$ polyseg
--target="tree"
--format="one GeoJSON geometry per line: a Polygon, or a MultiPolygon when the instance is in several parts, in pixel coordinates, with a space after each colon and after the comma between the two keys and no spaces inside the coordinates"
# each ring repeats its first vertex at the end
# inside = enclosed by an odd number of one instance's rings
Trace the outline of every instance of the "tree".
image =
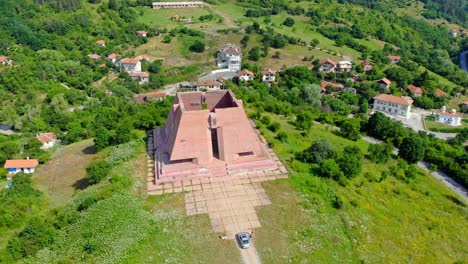
{"type": "Polygon", "coordinates": [[[310,43],[311,47],[315,48],[315,47],[319,45],[319,43],[320,43],[318,39],[312,39],[312,41],[310,43]]]}
{"type": "Polygon", "coordinates": [[[280,123],[279,123],[275,121],[274,123],[273,121],[270,125],[269,124],[267,128],[273,132],[275,132],[279,130],[280,128],[280,123]]]}
{"type": "Polygon", "coordinates": [[[309,111],[302,111],[296,116],[295,127],[301,130],[309,130],[312,125],[313,120],[312,113],[309,111]]]}
{"type": "Polygon", "coordinates": [[[341,131],[340,131],[343,136],[354,141],[358,140],[360,137],[360,123],[355,120],[345,120],[341,125],[341,131]]]}
{"type": "Polygon", "coordinates": [[[319,140],[314,141],[309,148],[298,154],[297,158],[302,161],[311,163],[320,164],[325,160],[330,158],[334,156],[334,152],[331,146],[331,145],[327,140],[323,139],[319,139],[319,140]]]}
{"type": "Polygon", "coordinates": [[[170,43],[172,40],[172,36],[168,34],[166,34],[163,39],[163,42],[166,43],[170,43]]]}
{"type": "Polygon", "coordinates": [[[151,73],[156,74],[160,73],[160,72],[162,68],[162,61],[160,60],[156,60],[154,61],[149,65],[148,70],[151,73]]]}
{"type": "Polygon", "coordinates": [[[204,42],[200,40],[196,40],[189,48],[190,51],[200,53],[204,51],[205,49],[205,44],[204,42]]]}
{"type": "Polygon", "coordinates": [[[96,135],[94,141],[95,146],[97,151],[99,151],[105,148],[110,145],[110,141],[111,137],[109,132],[106,128],[101,126],[96,131],[96,135]]]}
{"type": "Polygon", "coordinates": [[[373,162],[378,163],[383,163],[387,162],[390,158],[393,151],[393,146],[391,142],[387,142],[383,144],[370,144],[368,148],[368,152],[369,152],[368,158],[373,162]]]}
{"type": "Polygon", "coordinates": [[[260,48],[257,46],[254,47],[250,50],[248,54],[249,54],[249,60],[256,61],[258,61],[260,58],[260,48]]]}
{"type": "Polygon", "coordinates": [[[321,95],[322,88],[317,84],[308,84],[306,85],[301,86],[301,97],[313,106],[316,107],[320,106],[322,93],[321,95]]]}
{"type": "Polygon", "coordinates": [[[343,180],[344,176],[344,175],[339,166],[334,159],[325,159],[322,163],[320,167],[319,172],[322,177],[329,178],[339,181],[343,180]]]}
{"type": "Polygon", "coordinates": [[[114,135],[111,140],[113,145],[116,145],[125,143],[131,140],[132,136],[132,129],[130,123],[126,122],[122,122],[117,128],[114,135]]]}
{"type": "Polygon", "coordinates": [[[275,138],[282,142],[287,142],[288,138],[288,134],[283,131],[279,131],[281,132],[278,132],[275,138]]]}
{"type": "Polygon", "coordinates": [[[294,26],[295,22],[295,20],[293,18],[289,17],[285,19],[282,24],[283,25],[290,27],[294,26]]]}
{"type": "Polygon", "coordinates": [[[243,48],[245,48],[247,45],[250,39],[250,36],[249,35],[245,35],[241,40],[240,42],[243,48]]]}
{"type": "Polygon", "coordinates": [[[410,163],[415,163],[420,161],[424,158],[425,152],[425,145],[422,139],[418,137],[412,136],[413,137],[408,137],[404,138],[401,145],[400,144],[399,152],[399,156],[405,160],[410,163]]]}
{"type": "Polygon", "coordinates": [[[363,155],[360,149],[356,146],[346,146],[344,149],[343,153],[339,159],[338,158],[338,163],[342,172],[343,172],[345,177],[348,178],[352,178],[358,175],[362,170],[362,159],[363,155]]]}
{"type": "Polygon", "coordinates": [[[92,185],[98,183],[106,177],[107,177],[109,172],[110,172],[111,167],[106,161],[102,160],[93,160],[86,169],[86,176],[88,184],[92,185]]]}

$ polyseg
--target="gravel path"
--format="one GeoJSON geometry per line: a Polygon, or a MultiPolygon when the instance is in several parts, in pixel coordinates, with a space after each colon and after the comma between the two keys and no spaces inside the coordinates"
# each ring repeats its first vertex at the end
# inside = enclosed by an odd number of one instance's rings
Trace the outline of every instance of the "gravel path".
{"type": "Polygon", "coordinates": [[[250,247],[246,249],[240,249],[241,255],[242,260],[244,264],[260,264],[261,262],[260,258],[256,249],[253,243],[253,241],[251,241],[250,247]]]}

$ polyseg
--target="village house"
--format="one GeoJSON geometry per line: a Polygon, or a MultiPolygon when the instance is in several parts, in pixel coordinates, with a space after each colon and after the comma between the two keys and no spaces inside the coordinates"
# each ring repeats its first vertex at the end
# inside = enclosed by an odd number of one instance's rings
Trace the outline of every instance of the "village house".
{"type": "Polygon", "coordinates": [[[103,47],[105,47],[105,41],[103,40],[99,40],[95,42],[98,46],[103,47]]]}
{"type": "Polygon", "coordinates": [[[144,103],[149,102],[153,100],[163,100],[167,95],[165,91],[158,91],[156,92],[152,92],[141,94],[136,95],[135,98],[136,102],[139,103],[144,103]]]}
{"type": "Polygon", "coordinates": [[[174,8],[184,8],[199,7],[203,6],[204,3],[200,1],[186,1],[184,2],[153,2],[152,5],[153,9],[157,9],[174,8]]]}
{"type": "Polygon", "coordinates": [[[23,173],[29,174],[34,172],[36,167],[38,166],[39,162],[37,159],[32,159],[26,158],[28,159],[16,160],[6,160],[4,167],[8,172],[8,177],[10,178],[14,175],[20,172],[25,172],[23,173]]]}
{"type": "Polygon", "coordinates": [[[13,61],[13,60],[4,56],[0,56],[0,64],[5,65],[11,66],[13,61]]]}
{"type": "Polygon", "coordinates": [[[458,36],[459,32],[459,30],[454,28],[452,29],[450,29],[449,33],[451,37],[456,38],[458,36]]]}
{"type": "Polygon", "coordinates": [[[137,60],[142,61],[140,60],[145,60],[149,61],[150,60],[150,56],[147,54],[142,54],[137,56],[133,59],[137,60]]]}
{"type": "Polygon", "coordinates": [[[344,85],[342,84],[331,82],[325,81],[321,81],[321,85],[320,83],[322,93],[330,93],[334,92],[331,90],[335,90],[338,91],[343,89],[344,87],[344,85]]]}
{"type": "Polygon", "coordinates": [[[144,84],[149,83],[149,73],[147,72],[130,72],[129,74],[132,79],[134,80],[138,80],[138,81],[140,85],[144,84]]]}
{"type": "Polygon", "coordinates": [[[400,62],[401,58],[400,56],[394,55],[390,55],[389,54],[388,59],[390,59],[391,63],[396,64],[400,62]]]}
{"type": "Polygon", "coordinates": [[[140,37],[147,37],[147,32],[145,31],[139,30],[141,31],[137,31],[137,36],[140,37]]]}
{"type": "Polygon", "coordinates": [[[379,111],[388,114],[408,118],[410,117],[410,113],[411,107],[413,100],[408,97],[402,97],[386,94],[381,94],[374,97],[374,101],[373,108],[374,111],[379,111]]]}
{"type": "Polygon", "coordinates": [[[262,71],[262,81],[268,83],[275,82],[276,76],[276,71],[273,70],[269,68],[267,68],[262,71]]]}
{"type": "Polygon", "coordinates": [[[468,101],[466,101],[462,103],[460,107],[463,112],[468,112],[468,101]]]}
{"type": "Polygon", "coordinates": [[[366,61],[363,61],[359,64],[363,67],[363,71],[365,72],[368,72],[372,70],[373,68],[373,64],[371,62],[364,60],[366,61]]]}
{"type": "Polygon", "coordinates": [[[351,72],[353,67],[352,63],[349,61],[339,61],[337,64],[336,71],[343,73],[344,72],[351,72]]]}
{"type": "Polygon", "coordinates": [[[423,94],[423,90],[419,87],[412,85],[414,84],[409,84],[411,85],[408,85],[408,89],[410,94],[417,97],[421,96],[423,94]]]}
{"type": "Polygon", "coordinates": [[[461,125],[462,115],[461,113],[457,113],[455,109],[453,109],[449,112],[446,111],[446,107],[444,105],[441,109],[441,111],[437,116],[436,121],[447,124],[451,126],[459,126],[461,125]]]}
{"type": "Polygon", "coordinates": [[[108,61],[114,64],[116,64],[121,55],[116,53],[113,53],[109,55],[108,54],[107,59],[108,61]]]}
{"type": "Polygon", "coordinates": [[[119,61],[119,65],[122,71],[123,70],[129,72],[141,72],[141,64],[140,60],[129,58],[125,58],[119,61]]]}
{"type": "Polygon", "coordinates": [[[242,70],[237,74],[237,78],[241,81],[249,81],[254,80],[255,76],[254,73],[246,69],[243,70],[242,70]]]}
{"type": "Polygon", "coordinates": [[[111,96],[113,95],[113,92],[111,90],[107,89],[106,88],[105,93],[106,95],[111,96]]]}
{"type": "Polygon", "coordinates": [[[232,71],[239,71],[241,68],[241,50],[237,45],[231,44],[227,44],[224,46],[218,51],[216,60],[217,62],[217,66],[220,67],[227,68],[232,71]]]}
{"type": "Polygon", "coordinates": [[[335,68],[336,68],[337,64],[336,62],[330,59],[326,59],[326,60],[320,62],[319,72],[323,72],[327,73],[331,72],[335,72],[335,68]]]}
{"type": "Polygon", "coordinates": [[[88,57],[96,61],[101,59],[101,56],[97,54],[90,54],[86,56],[88,56],[88,57]]]}
{"type": "Polygon", "coordinates": [[[380,89],[383,90],[388,90],[391,84],[391,81],[385,77],[381,79],[376,82],[380,85],[380,89]]]}
{"type": "Polygon", "coordinates": [[[222,87],[222,83],[221,83],[217,81],[213,81],[207,80],[209,81],[198,81],[195,86],[197,90],[197,91],[202,90],[220,90],[222,87]]]}
{"type": "Polygon", "coordinates": [[[43,144],[41,148],[42,149],[47,149],[52,147],[55,146],[56,140],[56,136],[52,133],[48,132],[50,133],[41,133],[36,136],[37,139],[43,144]]]}
{"type": "Polygon", "coordinates": [[[438,87],[435,92],[436,97],[447,97],[447,94],[440,89],[438,87]]]}

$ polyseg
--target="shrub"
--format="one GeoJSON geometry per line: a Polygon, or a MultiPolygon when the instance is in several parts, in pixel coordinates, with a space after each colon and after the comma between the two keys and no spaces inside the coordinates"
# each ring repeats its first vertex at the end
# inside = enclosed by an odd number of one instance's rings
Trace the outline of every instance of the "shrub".
{"type": "Polygon", "coordinates": [[[334,179],[334,180],[341,181],[344,177],[344,175],[339,166],[334,159],[327,159],[322,162],[320,169],[319,170],[319,171],[322,177],[334,179]]]}
{"type": "Polygon", "coordinates": [[[200,40],[196,40],[189,48],[190,51],[200,53],[204,51],[205,49],[205,44],[204,42],[200,40]]]}
{"type": "Polygon", "coordinates": [[[285,19],[282,24],[286,26],[290,27],[294,26],[295,22],[295,20],[293,18],[289,17],[285,19]]]}
{"type": "Polygon", "coordinates": [[[285,131],[281,131],[276,135],[276,139],[277,139],[282,142],[287,142],[288,137],[287,133],[283,132],[285,131]]]}
{"type": "Polygon", "coordinates": [[[273,132],[275,132],[279,130],[280,128],[280,123],[276,122],[274,122],[270,124],[267,128],[273,132]]]}
{"type": "Polygon", "coordinates": [[[401,157],[410,163],[415,163],[422,160],[424,157],[425,153],[425,149],[424,142],[418,137],[407,137],[405,138],[404,138],[399,150],[399,156],[401,157]]]}
{"type": "Polygon", "coordinates": [[[384,144],[370,144],[368,148],[369,155],[368,156],[369,160],[376,163],[383,163],[387,162],[390,158],[393,150],[393,145],[389,142],[388,142],[384,144]]]}
{"type": "Polygon", "coordinates": [[[352,178],[358,175],[362,170],[362,153],[360,149],[358,147],[354,146],[346,146],[342,155],[338,160],[338,163],[341,170],[346,178],[352,178]]]}
{"type": "Polygon", "coordinates": [[[330,143],[326,140],[324,139],[320,139],[313,142],[310,147],[302,152],[297,154],[296,157],[299,160],[306,162],[319,164],[323,162],[323,161],[332,157],[333,157],[334,153],[330,143]]]}
{"type": "Polygon", "coordinates": [[[345,120],[341,125],[341,129],[340,131],[342,135],[346,138],[350,139],[354,141],[358,140],[360,137],[360,124],[358,121],[354,120],[345,120]]]}
{"type": "Polygon", "coordinates": [[[92,185],[98,183],[106,177],[107,177],[109,172],[110,172],[111,167],[109,163],[103,160],[93,160],[86,169],[86,176],[88,183],[88,184],[92,185]]]}
{"type": "Polygon", "coordinates": [[[106,161],[110,166],[114,166],[122,162],[123,162],[127,161],[135,155],[135,147],[136,147],[138,143],[134,141],[127,143],[123,144],[112,147],[110,152],[107,158],[106,157],[106,161]]]}

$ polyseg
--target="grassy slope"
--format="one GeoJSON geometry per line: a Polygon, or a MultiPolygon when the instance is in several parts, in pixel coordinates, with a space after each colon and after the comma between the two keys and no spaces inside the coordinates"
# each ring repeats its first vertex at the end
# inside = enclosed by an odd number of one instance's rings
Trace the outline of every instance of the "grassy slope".
{"type": "MultiPolygon", "coordinates": [[[[465,224],[467,219],[466,206],[450,191],[438,181],[421,171],[413,182],[408,184],[391,177],[380,183],[375,181],[391,162],[383,165],[378,165],[365,160],[362,174],[349,182],[345,188],[332,181],[312,176],[305,165],[305,172],[300,172],[302,166],[294,166],[296,170],[291,169],[291,163],[287,162],[292,176],[289,181],[303,198],[301,202],[292,202],[284,198],[282,183],[266,183],[268,193],[274,202],[273,206],[260,209],[262,229],[257,236],[257,244],[262,257],[268,263],[274,263],[275,259],[293,258],[296,262],[313,260],[322,264],[332,259],[336,262],[354,262],[361,260],[372,263],[393,262],[449,263],[459,259],[467,261],[468,252],[464,246],[468,241],[468,229],[465,224]],[[330,199],[336,195],[344,201],[344,207],[340,210],[332,209],[330,199]],[[281,234],[273,235],[276,242],[272,242],[269,230],[278,230],[281,234]],[[275,215],[285,216],[269,220],[275,215]],[[273,257],[267,252],[274,252],[273,257]],[[290,245],[285,247],[277,245],[290,245]]],[[[288,143],[281,143],[273,139],[274,134],[266,130],[263,131],[269,141],[275,141],[275,150],[283,161],[289,161],[294,152],[304,149],[314,140],[321,138],[327,138],[338,151],[347,145],[358,145],[365,153],[369,144],[362,140],[355,142],[340,137],[330,132],[325,126],[315,125],[304,138],[284,119],[272,115],[272,120],[281,122],[282,129],[290,135],[288,143]]]]}

